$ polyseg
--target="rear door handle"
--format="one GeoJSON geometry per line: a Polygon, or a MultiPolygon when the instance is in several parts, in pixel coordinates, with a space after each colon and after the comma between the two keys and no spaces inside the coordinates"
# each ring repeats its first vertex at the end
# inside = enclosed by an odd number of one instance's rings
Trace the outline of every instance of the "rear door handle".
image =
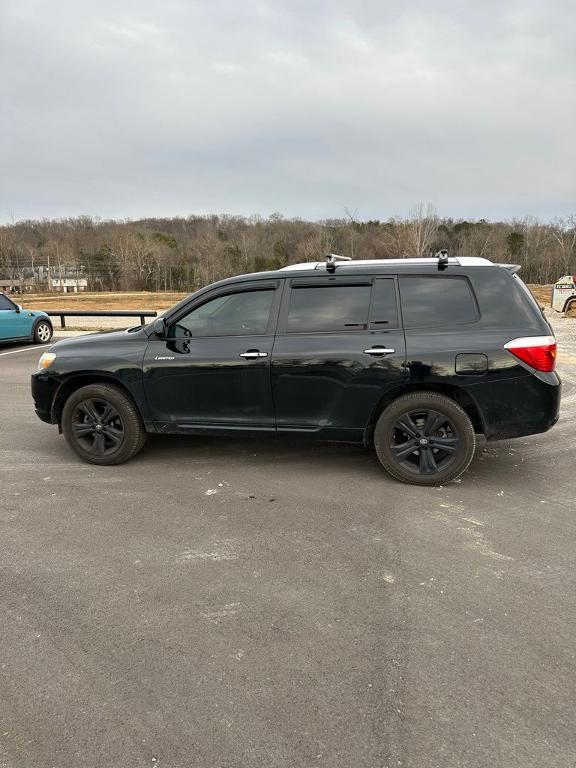
{"type": "Polygon", "coordinates": [[[256,350],[249,350],[240,354],[240,357],[247,359],[253,359],[267,357],[269,353],[263,352],[256,350]]]}
{"type": "Polygon", "coordinates": [[[374,356],[376,356],[395,353],[395,349],[385,347],[376,345],[368,349],[364,349],[364,353],[374,356]]]}

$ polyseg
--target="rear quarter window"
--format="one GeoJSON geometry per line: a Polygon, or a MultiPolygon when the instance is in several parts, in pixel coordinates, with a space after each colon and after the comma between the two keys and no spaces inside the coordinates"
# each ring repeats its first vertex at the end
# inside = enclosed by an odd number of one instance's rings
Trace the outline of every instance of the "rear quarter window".
{"type": "Polygon", "coordinates": [[[400,276],[400,288],[404,328],[464,325],[477,322],[479,318],[478,308],[468,278],[461,276],[415,276],[400,276]]]}
{"type": "Polygon", "coordinates": [[[550,331],[547,321],[543,317],[538,305],[532,295],[518,276],[513,276],[505,269],[498,266],[471,270],[473,286],[480,310],[483,327],[497,327],[515,329],[532,332],[536,335],[543,334],[547,335],[550,331]]]}

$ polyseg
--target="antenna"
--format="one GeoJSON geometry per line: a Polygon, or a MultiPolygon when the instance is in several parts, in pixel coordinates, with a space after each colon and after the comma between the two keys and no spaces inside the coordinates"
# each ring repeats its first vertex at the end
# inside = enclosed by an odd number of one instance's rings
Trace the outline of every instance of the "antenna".
{"type": "Polygon", "coordinates": [[[441,249],[434,255],[438,260],[438,270],[445,270],[448,266],[449,261],[448,250],[446,249],[441,249]]]}
{"type": "Polygon", "coordinates": [[[330,273],[335,273],[337,262],[343,262],[352,261],[351,257],[334,254],[331,253],[326,256],[326,270],[330,273]]]}

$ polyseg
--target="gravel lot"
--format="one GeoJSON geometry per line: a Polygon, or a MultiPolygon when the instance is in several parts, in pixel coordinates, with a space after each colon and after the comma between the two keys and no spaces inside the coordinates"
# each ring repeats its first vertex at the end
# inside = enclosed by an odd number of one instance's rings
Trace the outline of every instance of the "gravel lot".
{"type": "Polygon", "coordinates": [[[564,395],[561,421],[549,434],[481,446],[466,476],[438,490],[403,486],[386,477],[370,451],[355,447],[298,442],[155,437],[132,463],[116,468],[98,468],[76,461],[55,429],[36,420],[29,395],[29,376],[39,356],[38,349],[0,347],[0,550],[2,631],[0,635],[0,768],[152,768],[310,768],[572,768],[576,763],[576,517],[573,427],[576,414],[576,321],[556,317],[564,395]]]}

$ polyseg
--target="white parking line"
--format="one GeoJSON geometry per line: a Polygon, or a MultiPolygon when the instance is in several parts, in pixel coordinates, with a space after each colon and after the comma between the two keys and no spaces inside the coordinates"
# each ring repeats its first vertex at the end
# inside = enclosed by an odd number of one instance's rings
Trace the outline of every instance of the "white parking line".
{"type": "Polygon", "coordinates": [[[18,349],[6,352],[1,352],[0,355],[1,356],[9,355],[14,354],[21,352],[31,351],[32,350],[39,349],[46,346],[47,345],[37,345],[37,346],[25,348],[26,349],[18,349]]]}

